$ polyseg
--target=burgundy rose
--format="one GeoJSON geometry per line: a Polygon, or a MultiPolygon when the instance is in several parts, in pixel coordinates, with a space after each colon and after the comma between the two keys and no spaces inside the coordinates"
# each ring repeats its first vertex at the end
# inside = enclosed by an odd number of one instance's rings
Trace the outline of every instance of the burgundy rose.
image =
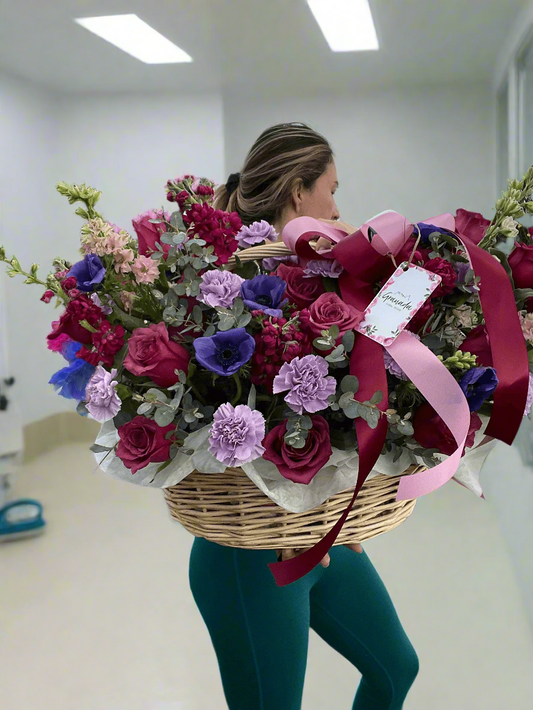
{"type": "Polygon", "coordinates": [[[286,264],[280,264],[275,273],[286,282],[287,286],[286,293],[290,303],[294,303],[300,308],[307,308],[316,301],[319,296],[325,292],[322,279],[320,276],[307,277],[302,267],[287,266],[286,264]]]}
{"type": "Polygon", "coordinates": [[[414,333],[418,333],[425,325],[431,316],[434,312],[434,306],[431,301],[427,301],[424,304],[415,315],[408,324],[407,329],[414,333]]]}
{"type": "Polygon", "coordinates": [[[516,288],[533,288],[533,245],[529,246],[524,244],[516,243],[515,246],[508,259],[509,266],[511,267],[514,283],[516,288]]]}
{"type": "Polygon", "coordinates": [[[435,257],[424,264],[425,269],[440,276],[442,280],[439,286],[432,292],[432,298],[436,298],[445,296],[453,292],[457,281],[458,276],[452,264],[442,257],[435,257]]]}
{"type": "Polygon", "coordinates": [[[363,314],[352,306],[343,302],[336,293],[329,292],[321,295],[318,298],[308,309],[304,309],[300,315],[300,320],[303,326],[307,328],[317,335],[320,335],[323,330],[328,330],[334,325],[338,325],[341,337],[346,332],[355,328],[362,319],[363,314]]]}
{"type": "Polygon", "coordinates": [[[463,209],[458,209],[455,218],[455,227],[458,234],[462,236],[466,237],[476,244],[480,242],[490,224],[490,221],[486,219],[479,213],[473,212],[463,209]]]}
{"type": "MultiPolygon", "coordinates": [[[[451,455],[457,448],[457,444],[452,434],[447,426],[430,404],[426,403],[418,408],[413,419],[414,435],[415,440],[423,447],[427,449],[437,449],[444,454],[451,455]]],[[[475,433],[481,428],[482,424],[481,420],[476,412],[471,412],[470,419],[470,426],[465,446],[465,449],[473,446],[475,433]]],[[[462,455],[464,456],[464,449],[462,455]]]]}
{"type": "Polygon", "coordinates": [[[489,342],[488,335],[485,325],[479,325],[472,329],[459,348],[463,352],[469,352],[477,357],[477,365],[485,367],[493,367],[492,355],[489,342]]]}
{"type": "Polygon", "coordinates": [[[166,223],[156,224],[152,223],[148,220],[165,218],[170,221],[170,215],[161,211],[148,210],[131,221],[138,237],[138,251],[140,255],[146,256],[150,256],[153,252],[157,252],[156,242],[159,242],[163,248],[163,252],[166,256],[170,249],[170,245],[161,243],[159,237],[167,231],[166,223]]]}
{"type": "Polygon", "coordinates": [[[293,448],[285,443],[284,438],[286,431],[286,421],[272,429],[262,442],[266,450],[263,454],[263,458],[274,463],[282,476],[297,483],[309,484],[317,472],[326,465],[332,452],[328,422],[321,415],[312,415],[313,428],[309,431],[305,446],[301,449],[293,448]]]}
{"type": "Polygon", "coordinates": [[[102,310],[97,306],[93,302],[87,295],[83,294],[68,303],[66,309],[60,318],[57,327],[47,337],[49,341],[55,340],[59,335],[66,334],[75,341],[84,344],[90,344],[92,341],[92,333],[79,323],[85,319],[91,326],[96,327],[102,317],[102,310]]]}
{"type": "Polygon", "coordinates": [[[171,440],[165,438],[166,434],[176,428],[174,423],[161,428],[155,421],[142,416],[136,416],[133,420],[119,427],[118,432],[120,440],[115,453],[129,470],[134,474],[139,470],[154,462],[161,463],[167,461],[170,455],[171,440]]]}
{"type": "Polygon", "coordinates": [[[124,367],[134,375],[149,377],[154,383],[161,387],[168,387],[178,382],[178,376],[173,370],[179,370],[187,372],[190,356],[187,350],[181,345],[170,340],[168,330],[163,322],[134,330],[128,342],[128,353],[124,361],[124,367]]]}

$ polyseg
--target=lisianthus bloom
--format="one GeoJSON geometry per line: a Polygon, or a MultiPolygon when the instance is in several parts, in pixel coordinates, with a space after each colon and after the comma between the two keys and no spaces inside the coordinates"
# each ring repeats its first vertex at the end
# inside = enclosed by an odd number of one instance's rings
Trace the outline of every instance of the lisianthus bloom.
{"type": "Polygon", "coordinates": [[[247,307],[253,310],[259,310],[273,317],[280,317],[283,315],[282,306],[287,303],[287,299],[283,300],[286,288],[286,284],[282,279],[277,276],[269,276],[260,274],[249,280],[244,281],[241,286],[241,295],[247,307]]]}
{"type": "Polygon", "coordinates": [[[124,367],[134,375],[148,377],[156,384],[161,387],[168,387],[178,382],[179,377],[174,370],[187,372],[190,358],[188,351],[181,345],[170,340],[168,329],[164,323],[149,324],[146,328],[138,328],[134,330],[128,341],[128,353],[124,361],[124,367]]]}
{"type": "Polygon", "coordinates": [[[196,339],[193,344],[198,362],[205,368],[222,376],[231,376],[250,360],[255,348],[254,338],[246,332],[245,328],[238,328],[227,331],[221,331],[210,337],[201,337],[196,339]]]}
{"type": "Polygon", "coordinates": [[[169,459],[172,441],[165,436],[176,428],[174,424],[163,427],[159,426],[155,421],[143,416],[136,416],[134,419],[118,428],[119,443],[116,450],[116,454],[127,468],[134,474],[151,463],[162,463],[169,459]]]}
{"type": "Polygon", "coordinates": [[[94,304],[87,295],[83,294],[76,299],[69,301],[65,311],[60,317],[57,327],[47,336],[49,341],[54,340],[64,333],[74,340],[83,344],[89,344],[93,341],[91,332],[81,325],[80,322],[86,320],[91,326],[96,327],[102,317],[102,312],[100,308],[94,304]]]}
{"type": "Polygon", "coordinates": [[[321,260],[310,260],[304,270],[304,272],[307,277],[314,276],[319,276],[333,278],[337,279],[344,270],[341,264],[335,259],[330,260],[326,259],[321,260]]]}
{"type": "Polygon", "coordinates": [[[302,356],[312,353],[312,346],[308,334],[299,328],[297,321],[292,318],[290,322],[285,318],[265,317],[265,314],[259,311],[253,311],[252,315],[261,322],[262,330],[254,336],[256,345],[251,364],[251,382],[257,385],[265,385],[271,393],[273,381],[284,362],[289,362],[296,357],[302,356]]]}
{"type": "Polygon", "coordinates": [[[279,264],[275,274],[285,281],[286,285],[286,295],[290,303],[294,303],[299,308],[305,308],[310,306],[325,290],[321,276],[308,276],[302,268],[297,266],[289,266],[286,264],[279,264]]]}
{"type": "Polygon", "coordinates": [[[308,433],[305,445],[302,449],[289,446],[284,439],[287,425],[287,421],[275,427],[268,433],[263,442],[265,449],[263,458],[275,464],[282,476],[294,482],[302,484],[309,484],[319,470],[327,464],[332,452],[328,422],[321,415],[311,415],[313,425],[308,433]]]}
{"type": "Polygon", "coordinates": [[[455,227],[458,234],[466,237],[477,244],[481,241],[487,229],[490,225],[490,220],[486,219],[479,213],[473,212],[463,209],[458,209],[455,218],[455,227]]]}
{"type": "Polygon", "coordinates": [[[139,255],[135,260],[131,266],[131,270],[135,276],[137,283],[142,284],[153,284],[159,276],[159,270],[158,263],[150,257],[139,255]]]}
{"type": "MultiPolygon", "coordinates": [[[[416,411],[413,421],[414,435],[415,440],[423,447],[427,449],[437,449],[444,454],[451,455],[457,448],[457,444],[452,434],[447,426],[441,418],[429,404],[425,403],[420,406],[416,411]]],[[[471,412],[470,426],[465,446],[465,449],[473,446],[474,442],[475,432],[481,428],[482,424],[481,420],[476,412],[471,412]]]]}
{"type": "Polygon", "coordinates": [[[220,406],[213,415],[213,422],[209,438],[210,445],[209,450],[219,461],[229,466],[236,466],[253,461],[261,456],[265,450],[262,443],[265,433],[265,421],[263,416],[260,412],[242,404],[234,407],[229,402],[220,406]]]}
{"type": "Polygon", "coordinates": [[[109,315],[114,311],[111,305],[113,302],[112,298],[109,295],[105,297],[105,302],[103,302],[95,291],[90,297],[92,302],[101,309],[104,315],[109,315]]]}
{"type": "Polygon", "coordinates": [[[121,408],[121,401],[116,392],[116,387],[118,383],[115,379],[117,375],[117,369],[113,368],[110,372],[99,364],[87,385],[85,393],[86,408],[96,421],[104,422],[113,419],[121,408]]]}
{"type": "MultiPolygon", "coordinates": [[[[429,238],[431,234],[436,233],[448,235],[453,237],[454,235],[446,229],[427,223],[420,222],[416,225],[420,231],[421,242],[427,246],[429,242],[429,238]]],[[[419,235],[416,229],[415,230],[415,235],[419,235]]]]}
{"type": "MultiPolygon", "coordinates": [[[[95,370],[94,366],[82,360],[74,358],[67,367],[61,369],[52,376],[49,383],[53,385],[58,394],[68,399],[72,399],[78,401],[84,400],[87,385],[95,370]]],[[[81,344],[75,343],[74,350],[81,348],[81,344]]]]}
{"type": "Polygon", "coordinates": [[[304,412],[314,413],[329,406],[328,397],[336,392],[336,381],[334,377],[328,375],[328,363],[323,357],[315,355],[307,355],[301,358],[295,358],[290,362],[283,365],[274,380],[272,393],[276,394],[289,390],[289,393],[285,396],[285,400],[291,409],[300,414],[304,412]]]}
{"type": "Polygon", "coordinates": [[[331,292],[320,295],[316,301],[307,309],[301,310],[300,319],[303,327],[308,328],[317,336],[324,330],[328,330],[335,325],[339,328],[340,336],[344,335],[347,331],[352,330],[359,324],[363,317],[362,313],[349,304],[344,303],[338,295],[331,292]]]}
{"type": "Polygon", "coordinates": [[[92,334],[92,347],[83,346],[78,353],[78,357],[90,363],[95,366],[101,362],[107,366],[111,366],[114,361],[114,356],[120,351],[124,344],[124,339],[125,329],[120,325],[112,326],[106,319],[98,325],[98,332],[92,334]]]}
{"type": "Polygon", "coordinates": [[[485,368],[476,367],[469,370],[464,374],[459,383],[461,388],[465,394],[471,411],[477,411],[486,399],[487,399],[493,394],[497,387],[499,382],[495,369],[491,367],[485,368]]]}
{"type": "Polygon", "coordinates": [[[98,256],[94,254],[87,254],[83,260],[74,264],[68,273],[68,277],[74,277],[76,281],[76,285],[79,290],[85,292],[90,292],[95,290],[96,286],[100,285],[104,278],[106,273],[105,267],[98,256]]]}
{"type": "Polygon", "coordinates": [[[218,264],[225,264],[238,247],[238,243],[235,237],[242,226],[242,221],[236,212],[228,213],[221,210],[216,210],[204,201],[202,204],[194,203],[186,212],[183,217],[185,222],[190,228],[190,232],[214,247],[214,252],[218,257],[218,264]]]}
{"type": "Polygon", "coordinates": [[[248,226],[243,226],[236,237],[240,248],[245,248],[250,247],[261,243],[267,240],[276,241],[278,234],[272,225],[268,222],[264,220],[257,221],[248,226]]]}
{"type": "Polygon", "coordinates": [[[214,308],[218,307],[231,308],[235,300],[239,295],[244,279],[231,271],[209,270],[202,275],[202,280],[200,286],[200,294],[198,300],[214,308]]]}
{"type": "Polygon", "coordinates": [[[268,257],[263,259],[262,262],[263,269],[268,272],[274,272],[280,264],[293,265],[297,266],[299,261],[298,257],[295,255],[285,255],[287,256],[273,257],[268,257]]]}
{"type": "Polygon", "coordinates": [[[468,352],[477,357],[477,363],[484,367],[493,367],[492,353],[489,342],[488,335],[485,325],[481,324],[472,329],[459,348],[462,352],[468,352]]]}
{"type": "Polygon", "coordinates": [[[441,257],[435,257],[424,264],[425,269],[440,276],[442,280],[439,286],[432,292],[432,298],[442,297],[453,292],[457,281],[457,274],[451,262],[441,257]]]}

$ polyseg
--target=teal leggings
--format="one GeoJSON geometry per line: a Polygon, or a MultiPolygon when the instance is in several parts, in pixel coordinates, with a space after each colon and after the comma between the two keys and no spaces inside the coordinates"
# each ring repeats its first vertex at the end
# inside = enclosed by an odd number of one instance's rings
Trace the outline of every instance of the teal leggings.
{"type": "MultiPolygon", "coordinates": [[[[307,659],[309,628],[352,663],[363,675],[351,710],[400,710],[418,671],[418,658],[403,629],[388,593],[366,553],[356,553],[342,546],[336,546],[330,551],[331,562],[327,570],[319,566],[302,579],[285,587],[278,588],[266,563],[276,561],[275,552],[237,549],[220,546],[197,537],[192,548],[190,563],[190,582],[193,595],[207,627],[217,656],[225,695],[229,710],[300,710],[307,659]]],[[[341,710],[332,706],[327,710],[341,710]]]]}

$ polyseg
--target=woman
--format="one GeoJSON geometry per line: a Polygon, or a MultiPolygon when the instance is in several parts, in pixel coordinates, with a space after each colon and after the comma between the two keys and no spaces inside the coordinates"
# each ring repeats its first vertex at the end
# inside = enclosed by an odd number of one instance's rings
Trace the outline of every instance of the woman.
{"type": "MultiPolygon", "coordinates": [[[[209,631],[218,660],[226,699],[230,710],[300,710],[307,658],[309,627],[359,669],[363,676],[351,710],[400,710],[418,671],[418,658],[402,627],[383,582],[360,545],[335,546],[318,567],[300,580],[286,587],[278,588],[266,563],[276,561],[276,552],[234,549],[196,538],[191,552],[190,581],[193,595],[209,631]]],[[[339,214],[334,197],[338,182],[332,150],[326,139],[305,125],[298,123],[276,125],[265,131],[250,150],[241,173],[234,174],[217,193],[216,207],[238,212],[245,224],[264,219],[272,223],[280,234],[287,223],[298,216],[309,216],[326,220],[339,220],[339,214]]],[[[301,551],[284,551],[283,559],[293,556],[301,551]]]]}

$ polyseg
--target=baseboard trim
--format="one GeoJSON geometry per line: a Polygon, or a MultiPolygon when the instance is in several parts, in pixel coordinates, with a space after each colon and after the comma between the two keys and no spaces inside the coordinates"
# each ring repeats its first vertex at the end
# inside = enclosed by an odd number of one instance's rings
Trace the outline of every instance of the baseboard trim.
{"type": "Polygon", "coordinates": [[[25,463],[60,446],[71,443],[82,442],[93,443],[100,428],[100,423],[94,420],[83,417],[74,412],[64,412],[51,415],[45,418],[29,424],[24,427],[24,447],[23,462],[25,463]]]}

